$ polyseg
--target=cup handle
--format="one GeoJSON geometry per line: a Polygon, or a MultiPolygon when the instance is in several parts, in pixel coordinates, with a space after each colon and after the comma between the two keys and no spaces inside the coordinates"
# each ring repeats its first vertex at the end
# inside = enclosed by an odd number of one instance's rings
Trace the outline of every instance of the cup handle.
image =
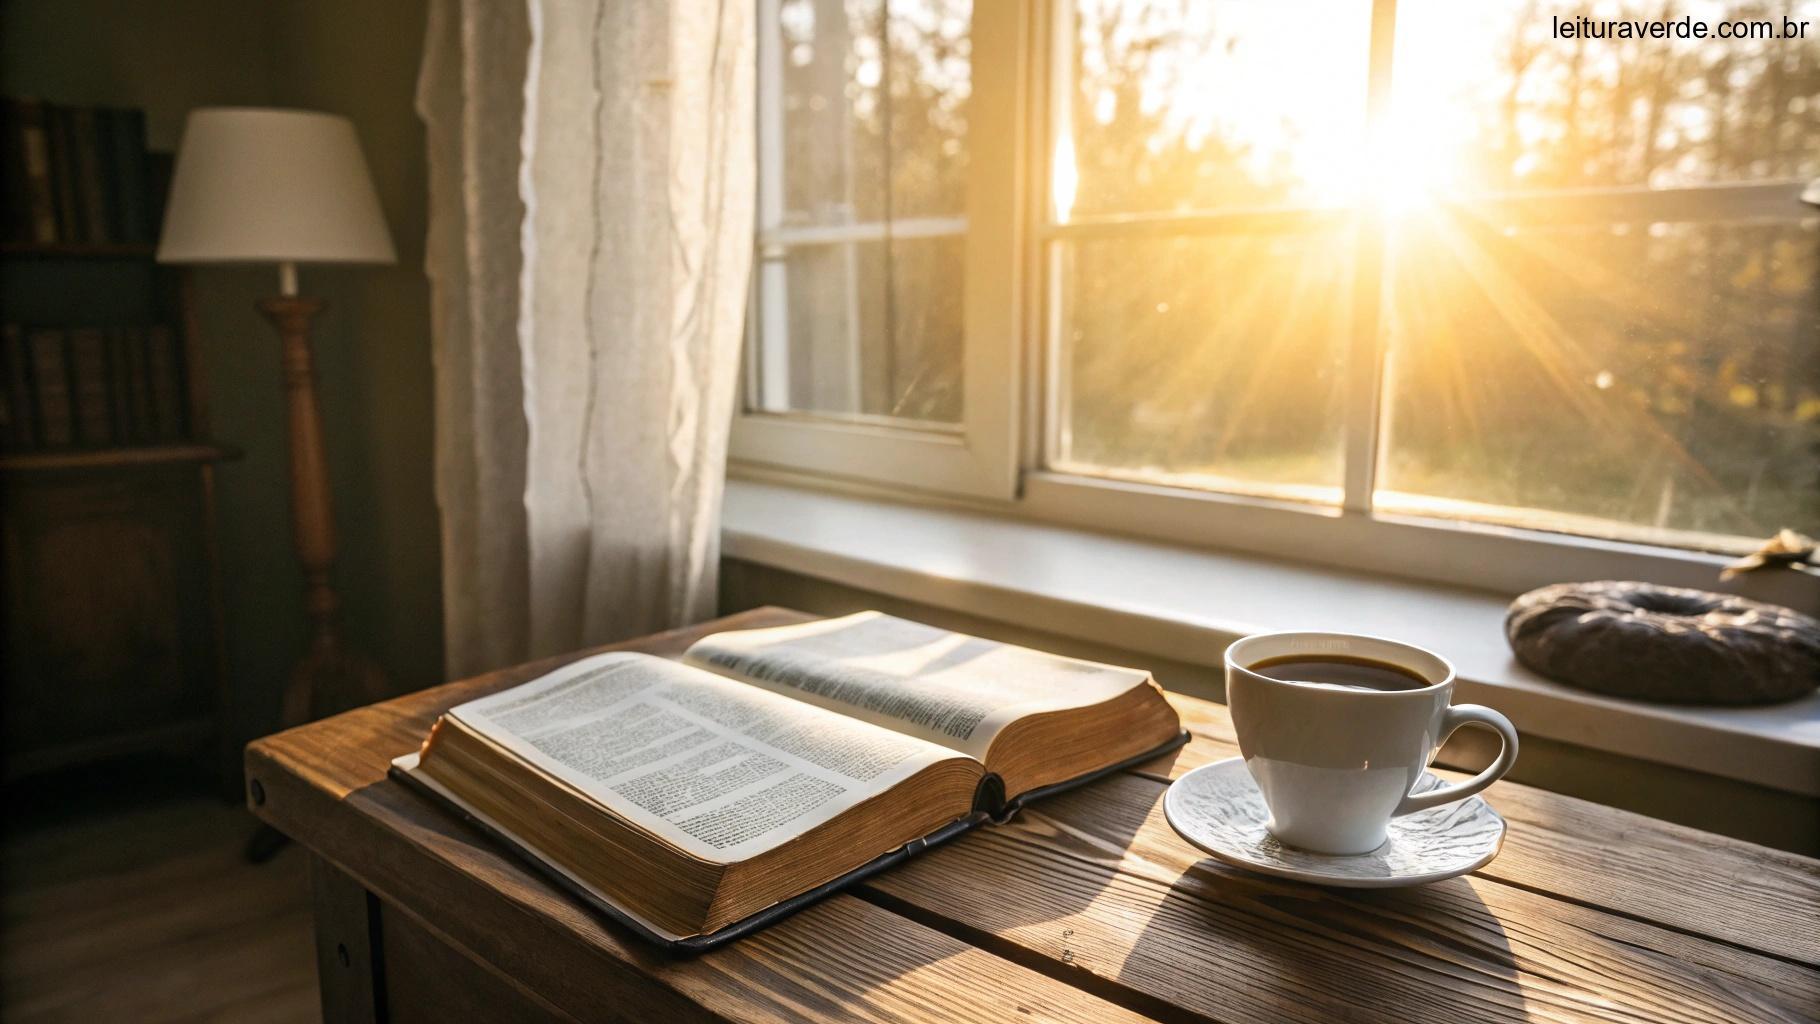
{"type": "Polygon", "coordinates": [[[1478,724],[1496,731],[1502,739],[1502,748],[1499,755],[1491,765],[1474,777],[1464,782],[1441,786],[1424,792],[1407,794],[1391,815],[1399,816],[1464,799],[1481,791],[1507,773],[1516,760],[1518,749],[1518,735],[1512,723],[1500,712],[1482,705],[1464,704],[1449,707],[1443,714],[1437,748],[1459,728],[1469,724],[1478,724]]]}

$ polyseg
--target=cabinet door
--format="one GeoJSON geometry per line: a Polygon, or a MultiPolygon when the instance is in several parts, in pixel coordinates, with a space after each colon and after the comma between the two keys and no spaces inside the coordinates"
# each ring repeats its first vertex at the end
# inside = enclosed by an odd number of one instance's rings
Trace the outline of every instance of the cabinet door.
{"type": "Polygon", "coordinates": [[[201,481],[194,466],[149,468],[100,474],[38,473],[12,475],[4,481],[5,627],[4,731],[7,775],[207,730],[213,707],[212,637],[201,481]]]}

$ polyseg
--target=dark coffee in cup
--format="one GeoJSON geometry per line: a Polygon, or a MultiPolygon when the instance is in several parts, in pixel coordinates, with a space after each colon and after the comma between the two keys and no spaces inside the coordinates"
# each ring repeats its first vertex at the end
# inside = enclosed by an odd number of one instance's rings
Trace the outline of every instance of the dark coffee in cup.
{"type": "Polygon", "coordinates": [[[1400,665],[1363,657],[1333,654],[1292,654],[1262,660],[1249,666],[1250,670],[1273,679],[1362,690],[1389,691],[1404,691],[1424,688],[1432,684],[1413,670],[1400,665]]]}

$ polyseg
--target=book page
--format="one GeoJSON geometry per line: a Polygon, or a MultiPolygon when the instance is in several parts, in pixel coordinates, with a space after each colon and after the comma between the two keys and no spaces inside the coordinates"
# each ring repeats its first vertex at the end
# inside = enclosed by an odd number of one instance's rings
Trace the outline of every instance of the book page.
{"type": "Polygon", "coordinates": [[[449,715],[673,846],[710,861],[732,863],[770,849],[885,791],[930,764],[954,757],[944,749],[665,659],[634,653],[612,653],[581,660],[531,683],[453,708],[449,715]]]}
{"type": "Polygon", "coordinates": [[[1097,705],[1149,680],[1149,673],[1069,658],[960,634],[874,612],[790,626],[719,633],[700,640],[689,649],[686,660],[732,677],[749,680],[785,695],[960,751],[983,762],[993,738],[1008,724],[1032,713],[1097,705]]]}

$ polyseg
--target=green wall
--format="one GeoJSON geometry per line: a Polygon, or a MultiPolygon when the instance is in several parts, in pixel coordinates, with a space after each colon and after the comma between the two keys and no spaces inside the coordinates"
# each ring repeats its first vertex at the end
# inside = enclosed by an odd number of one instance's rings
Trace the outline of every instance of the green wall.
{"type": "MultiPolygon", "coordinates": [[[[174,149],[190,107],[227,104],[300,107],[347,115],[357,126],[399,252],[396,267],[302,270],[302,289],[330,302],[316,332],[319,383],[336,505],[345,632],[385,668],[397,692],[440,682],[442,659],[438,521],[433,496],[432,401],[427,283],[421,271],[426,214],[423,133],[411,107],[427,9],[424,0],[357,3],[352,0],[146,0],[5,0],[0,3],[0,91],[67,103],[139,106],[147,110],[152,147],[174,149]]],[[[303,643],[300,580],[291,549],[284,421],[276,338],[252,305],[276,286],[273,269],[199,268],[193,272],[214,436],[246,453],[219,473],[218,501],[233,722],[241,740],[267,732],[276,725],[278,695],[303,643]]]]}

